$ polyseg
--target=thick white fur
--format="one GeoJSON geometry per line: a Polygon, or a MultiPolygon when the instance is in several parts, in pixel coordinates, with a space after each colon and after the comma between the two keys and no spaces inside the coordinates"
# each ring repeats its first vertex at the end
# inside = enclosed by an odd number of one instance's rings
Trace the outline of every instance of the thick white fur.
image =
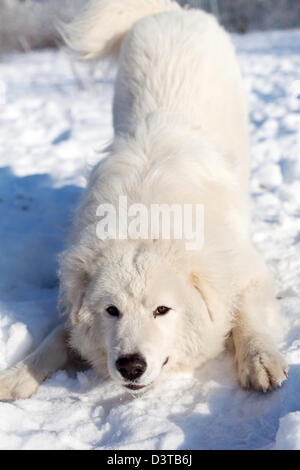
{"type": "MultiPolygon", "coordinates": [[[[281,331],[279,312],[271,280],[262,260],[250,241],[250,215],[248,195],[249,155],[247,110],[241,76],[230,38],[211,15],[198,10],[183,10],[171,0],[97,0],[88,5],[82,16],[66,29],[65,36],[69,44],[85,58],[98,58],[118,51],[119,61],[113,111],[115,138],[106,158],[93,169],[75,219],[68,249],[61,255],[61,302],[66,309],[69,345],[101,373],[107,372],[121,384],[125,384],[114,363],[121,355],[139,353],[146,359],[147,369],[136,384],[146,386],[156,381],[163,371],[197,367],[223,350],[227,339],[232,337],[239,380],[242,386],[265,391],[280,385],[286,377],[286,366],[274,344],[276,333],[281,331]],[[201,251],[186,251],[182,241],[100,240],[96,237],[97,207],[102,203],[118,204],[119,195],[126,195],[129,203],[138,202],[148,206],[152,203],[203,203],[205,211],[205,244],[201,251]],[[154,319],[153,312],[161,304],[173,308],[168,314],[154,319]],[[116,305],[123,315],[119,318],[110,317],[104,309],[111,304],[116,305]]],[[[55,370],[65,366],[66,354],[62,345],[62,329],[23,362],[0,376],[0,399],[30,396],[42,380],[55,370]],[[49,345],[61,353],[49,355],[49,345]]]]}

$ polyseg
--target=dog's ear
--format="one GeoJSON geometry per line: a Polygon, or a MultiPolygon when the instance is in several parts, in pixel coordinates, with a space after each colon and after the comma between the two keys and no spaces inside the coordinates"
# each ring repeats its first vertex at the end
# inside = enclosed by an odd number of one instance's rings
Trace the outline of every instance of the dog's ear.
{"type": "Polygon", "coordinates": [[[193,270],[190,276],[191,281],[193,285],[201,295],[201,296],[205,303],[208,311],[209,316],[212,322],[215,321],[218,316],[224,315],[227,310],[227,303],[223,297],[221,293],[213,283],[213,282],[202,275],[195,270],[193,270]]]}
{"type": "Polygon", "coordinates": [[[214,320],[214,315],[211,303],[211,298],[213,297],[213,293],[211,287],[210,287],[208,282],[204,279],[195,271],[193,271],[190,276],[191,281],[194,287],[200,294],[202,298],[206,305],[207,310],[210,318],[213,323],[214,320]]]}
{"type": "Polygon", "coordinates": [[[72,279],[72,283],[67,287],[65,282],[61,282],[60,288],[59,299],[59,306],[62,314],[69,316],[74,323],[78,323],[79,315],[83,307],[85,295],[85,292],[88,286],[89,282],[89,277],[86,272],[82,272],[80,276],[78,272],[76,277],[72,279]]]}
{"type": "Polygon", "coordinates": [[[59,298],[59,306],[62,314],[70,316],[75,323],[77,322],[79,313],[83,306],[86,289],[87,289],[91,279],[91,267],[83,256],[78,256],[82,254],[73,248],[65,251],[60,257],[60,266],[59,275],[60,279],[59,298]]]}
{"type": "Polygon", "coordinates": [[[78,323],[79,321],[79,316],[83,316],[84,312],[84,305],[85,291],[88,286],[89,282],[87,274],[85,277],[86,281],[84,282],[80,282],[80,286],[79,284],[78,289],[77,293],[74,288],[72,300],[69,310],[69,315],[73,322],[74,323],[78,323]]]}

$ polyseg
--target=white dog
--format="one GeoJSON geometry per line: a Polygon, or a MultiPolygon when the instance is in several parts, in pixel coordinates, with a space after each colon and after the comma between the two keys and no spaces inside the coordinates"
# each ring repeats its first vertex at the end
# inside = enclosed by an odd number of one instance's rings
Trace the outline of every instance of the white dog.
{"type": "Polygon", "coordinates": [[[144,389],[154,383],[163,372],[185,368],[193,369],[219,354],[230,340],[233,345],[239,382],[244,387],[265,391],[281,385],[287,376],[285,364],[275,345],[277,333],[281,331],[279,311],[271,280],[262,260],[250,241],[250,217],[248,193],[249,153],[247,111],[242,81],[234,50],[229,37],[213,16],[198,10],[185,10],[172,0],[98,0],[90,3],[79,17],[64,32],[67,43],[86,60],[118,55],[119,65],[115,88],[113,115],[115,137],[106,157],[93,169],[74,222],[68,249],[61,256],[61,302],[65,308],[66,322],[47,337],[40,347],[19,364],[0,375],[0,400],[30,397],[43,380],[58,369],[67,367],[70,357],[69,351],[73,350],[102,374],[106,372],[123,386],[133,390],[144,389]],[[148,208],[154,203],[202,204],[204,208],[204,244],[201,250],[186,250],[183,240],[139,239],[100,239],[96,234],[98,205],[110,204],[117,208],[120,195],[127,197],[128,203],[138,203],[148,208]]]}

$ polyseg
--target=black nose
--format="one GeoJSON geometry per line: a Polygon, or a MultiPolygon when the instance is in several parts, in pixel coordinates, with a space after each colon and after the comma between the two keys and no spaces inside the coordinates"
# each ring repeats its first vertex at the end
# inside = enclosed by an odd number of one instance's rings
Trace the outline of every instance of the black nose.
{"type": "Polygon", "coordinates": [[[116,362],[116,367],[119,372],[126,380],[133,381],[139,378],[145,371],[147,366],[146,362],[142,356],[138,354],[133,354],[129,355],[125,355],[120,357],[116,362]]]}

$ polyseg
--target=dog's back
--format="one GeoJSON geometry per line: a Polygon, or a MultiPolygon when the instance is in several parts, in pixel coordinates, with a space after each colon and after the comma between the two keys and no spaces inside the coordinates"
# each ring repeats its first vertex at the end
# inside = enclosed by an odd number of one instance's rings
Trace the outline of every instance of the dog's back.
{"type": "Polygon", "coordinates": [[[67,42],[85,58],[99,58],[111,55],[116,52],[119,56],[119,65],[116,83],[113,116],[115,133],[132,134],[141,120],[154,111],[162,108],[172,119],[176,119],[192,127],[201,129],[215,143],[243,184],[248,181],[249,165],[249,149],[247,108],[241,75],[230,38],[213,16],[200,10],[185,10],[180,8],[177,3],[167,0],[98,0],[92,2],[80,19],[67,28],[67,42]]]}
{"type": "Polygon", "coordinates": [[[133,133],[141,118],[160,108],[168,112],[172,119],[177,118],[192,127],[202,129],[235,168],[239,167],[244,179],[248,179],[248,163],[249,151],[247,109],[243,85],[239,68],[229,36],[211,15],[199,10],[180,10],[161,13],[140,20],[127,35],[121,50],[118,74],[115,91],[114,110],[114,128],[117,133],[133,133]]]}

